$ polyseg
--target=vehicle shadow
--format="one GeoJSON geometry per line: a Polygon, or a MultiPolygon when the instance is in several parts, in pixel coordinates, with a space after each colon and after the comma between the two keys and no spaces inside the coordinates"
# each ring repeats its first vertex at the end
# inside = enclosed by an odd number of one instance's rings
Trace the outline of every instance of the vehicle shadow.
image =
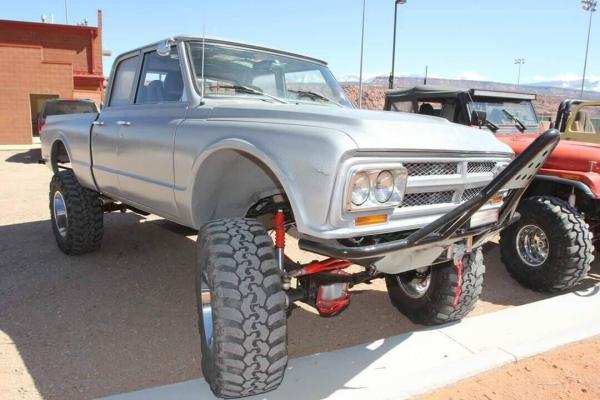
{"type": "Polygon", "coordinates": [[[34,149],[30,149],[24,152],[14,154],[5,159],[6,162],[20,163],[29,164],[37,164],[41,157],[41,148],[36,148],[34,149]]]}
{"type": "MultiPolygon", "coordinates": [[[[489,303],[490,310],[496,308],[495,306],[517,306],[549,298],[563,293],[558,293],[552,294],[535,292],[521,285],[510,276],[500,258],[499,247],[493,243],[488,243],[484,248],[484,252],[486,269],[485,284],[480,301],[483,303],[489,303]]],[[[593,263],[589,276],[581,282],[574,288],[570,291],[576,293],[596,286],[600,281],[598,274],[600,274],[600,263],[597,258],[593,263]]]]}
{"type": "MultiPolygon", "coordinates": [[[[58,252],[49,221],[39,221],[0,227],[0,329],[8,338],[15,357],[20,357],[37,390],[44,399],[74,399],[99,397],[193,379],[200,377],[200,350],[195,303],[194,282],[195,232],[163,220],[148,220],[131,213],[105,215],[105,235],[101,250],[87,255],[70,257],[58,252]]],[[[324,319],[308,310],[296,309],[289,320],[289,352],[291,358],[347,347],[413,330],[415,326],[388,304],[386,291],[372,290],[355,297],[348,310],[338,318],[324,319]]]]}
{"type": "MultiPolygon", "coordinates": [[[[0,226],[0,329],[8,338],[12,356],[20,358],[43,399],[69,399],[94,398],[198,378],[201,374],[194,287],[195,231],[161,219],[141,217],[132,213],[105,215],[105,234],[101,251],[83,256],[70,257],[58,252],[48,220],[0,226]]],[[[289,355],[293,358],[340,349],[406,333],[424,328],[413,324],[390,304],[383,282],[379,280],[371,285],[358,285],[349,309],[336,318],[323,318],[307,307],[296,308],[289,319],[289,355]]],[[[502,274],[504,267],[493,260],[497,257],[493,248],[487,253],[488,265],[487,287],[484,292],[484,303],[519,304],[540,299],[536,295],[514,296],[523,290],[502,274]]],[[[391,348],[405,339],[408,333],[400,338],[388,339],[375,351],[365,352],[364,358],[343,369],[328,383],[310,388],[310,396],[326,397],[391,348]]]]}

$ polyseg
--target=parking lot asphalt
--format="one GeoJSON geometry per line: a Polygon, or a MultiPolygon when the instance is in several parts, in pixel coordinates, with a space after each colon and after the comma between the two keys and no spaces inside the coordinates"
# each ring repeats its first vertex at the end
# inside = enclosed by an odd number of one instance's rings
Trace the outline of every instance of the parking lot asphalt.
{"type": "MultiPolygon", "coordinates": [[[[70,399],[93,398],[192,379],[200,376],[200,349],[194,298],[194,270],[195,232],[156,217],[142,217],[132,213],[113,213],[105,216],[105,234],[101,250],[87,256],[67,257],[56,248],[49,220],[47,188],[51,175],[47,167],[37,164],[39,149],[19,151],[0,151],[0,295],[0,398],[14,399],[70,399]]],[[[419,329],[391,306],[382,280],[369,285],[358,285],[349,310],[334,319],[323,319],[307,308],[297,308],[289,319],[289,351],[292,358],[351,346],[419,329]]],[[[510,278],[500,262],[496,245],[486,246],[486,287],[474,315],[528,303],[548,297],[520,287],[510,278]]],[[[599,264],[595,262],[592,275],[581,286],[598,284],[599,264]]]]}

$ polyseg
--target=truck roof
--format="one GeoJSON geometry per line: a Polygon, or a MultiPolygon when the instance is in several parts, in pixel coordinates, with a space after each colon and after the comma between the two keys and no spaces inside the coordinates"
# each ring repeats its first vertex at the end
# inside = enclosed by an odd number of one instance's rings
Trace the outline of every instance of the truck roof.
{"type": "Polygon", "coordinates": [[[466,93],[476,97],[490,97],[515,100],[536,100],[536,94],[526,93],[512,92],[481,89],[464,89],[448,87],[421,85],[416,87],[386,91],[386,97],[391,101],[395,101],[410,100],[416,97],[425,97],[430,99],[437,98],[442,98],[455,97],[461,94],[466,93]]]}
{"type": "Polygon", "coordinates": [[[304,59],[313,62],[327,66],[327,62],[319,59],[291,52],[270,48],[265,46],[241,42],[215,37],[204,37],[200,35],[177,35],[133,49],[122,54],[132,53],[131,52],[162,44],[169,40],[176,42],[176,43],[184,41],[201,41],[203,40],[207,43],[212,43],[256,49],[257,50],[280,54],[291,57],[304,59]]]}

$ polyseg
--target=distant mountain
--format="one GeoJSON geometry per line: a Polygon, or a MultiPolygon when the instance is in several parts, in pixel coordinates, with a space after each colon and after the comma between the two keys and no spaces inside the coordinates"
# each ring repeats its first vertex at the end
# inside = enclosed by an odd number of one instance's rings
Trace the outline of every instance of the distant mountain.
{"type": "MultiPolygon", "coordinates": [[[[427,84],[435,86],[444,86],[456,88],[473,88],[493,90],[499,90],[523,92],[528,92],[545,95],[577,98],[580,96],[579,89],[582,81],[553,81],[522,84],[518,86],[514,84],[485,81],[448,79],[436,78],[428,78],[427,84]]],[[[419,85],[423,85],[423,77],[401,76],[395,78],[395,87],[409,87],[419,85]]],[[[596,99],[600,98],[600,81],[586,79],[586,85],[585,98],[592,98],[596,99]]],[[[384,76],[379,76],[364,80],[363,83],[367,85],[388,87],[388,75],[384,76]]],[[[339,79],[342,84],[358,84],[358,76],[351,75],[343,77],[339,79]]]]}
{"type": "MultiPolygon", "coordinates": [[[[484,81],[428,78],[427,85],[466,89],[474,88],[488,90],[507,91],[527,93],[535,93],[538,97],[535,105],[539,115],[554,116],[558,105],[564,99],[580,97],[580,81],[561,81],[541,82],[533,84],[524,84],[519,86],[512,84],[484,81]]],[[[364,94],[363,107],[370,109],[382,109],[386,91],[388,87],[388,76],[378,76],[364,81],[364,94]]],[[[358,93],[358,77],[351,76],[340,80],[350,99],[357,105],[358,93]]],[[[423,77],[395,77],[394,88],[407,88],[423,84],[423,77]]],[[[586,80],[586,88],[593,89],[584,91],[584,98],[600,100],[600,82],[586,80]]]]}
{"type": "MultiPolygon", "coordinates": [[[[532,83],[529,85],[539,87],[550,87],[566,89],[580,90],[581,86],[581,80],[556,80],[552,81],[547,81],[532,83]]],[[[585,87],[587,91],[593,91],[600,92],[600,80],[596,80],[586,79],[585,87]]]]}

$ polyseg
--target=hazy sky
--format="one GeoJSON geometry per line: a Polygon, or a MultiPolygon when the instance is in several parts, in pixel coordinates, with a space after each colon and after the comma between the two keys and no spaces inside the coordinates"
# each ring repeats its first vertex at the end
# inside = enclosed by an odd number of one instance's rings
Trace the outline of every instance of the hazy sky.
{"type": "MultiPolygon", "coordinates": [[[[470,78],[509,82],[516,81],[517,69],[513,60],[519,56],[526,59],[522,72],[522,82],[571,78],[576,79],[581,76],[589,15],[582,10],[578,0],[408,0],[407,4],[400,6],[399,17],[396,72],[405,75],[423,74],[425,65],[429,65],[430,75],[451,78],[470,78]]],[[[160,1],[106,0],[68,0],[69,22],[75,23],[87,18],[92,25],[96,25],[96,8],[104,11],[104,47],[113,51],[113,57],[106,57],[104,69],[108,75],[115,54],[176,34],[201,34],[205,24],[207,35],[240,40],[301,53],[326,60],[337,77],[358,74],[359,69],[361,16],[362,0],[253,0],[164,0],[160,1]]],[[[394,0],[367,0],[364,72],[366,76],[390,73],[394,0]]],[[[39,21],[42,14],[54,14],[54,22],[65,22],[64,0],[19,0],[3,2],[0,18],[39,21]]],[[[600,14],[596,13],[593,25],[588,66],[588,77],[600,79],[600,14]]]]}

